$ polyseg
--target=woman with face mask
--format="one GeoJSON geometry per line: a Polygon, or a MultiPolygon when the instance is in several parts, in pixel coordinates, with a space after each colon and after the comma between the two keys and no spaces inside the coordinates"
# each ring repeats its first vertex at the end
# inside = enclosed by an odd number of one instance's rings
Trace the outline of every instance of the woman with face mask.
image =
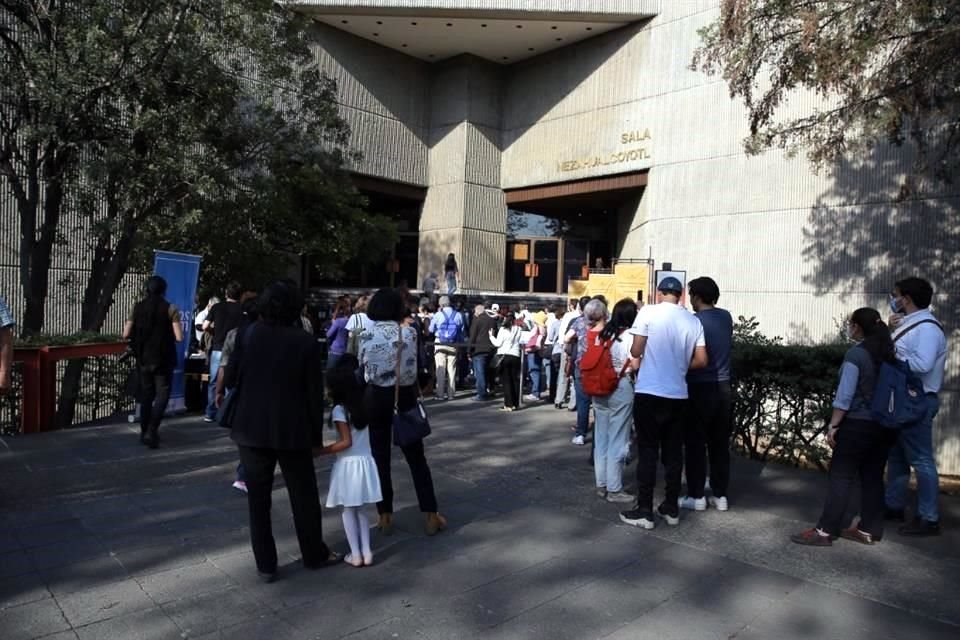
{"type": "Polygon", "coordinates": [[[827,436],[829,445],[834,449],[829,476],[829,491],[820,520],[815,527],[791,536],[792,542],[813,546],[831,546],[834,539],[840,537],[864,544],[873,544],[883,536],[884,496],[883,474],[889,449],[893,443],[894,433],[873,421],[870,410],[878,369],[883,362],[892,362],[895,358],[894,346],[889,330],[876,309],[860,308],[851,315],[846,327],[847,337],[857,343],[844,356],[827,436]],[[841,523],[846,511],[850,492],[858,481],[860,485],[861,499],[859,524],[844,530],[841,523]]]}

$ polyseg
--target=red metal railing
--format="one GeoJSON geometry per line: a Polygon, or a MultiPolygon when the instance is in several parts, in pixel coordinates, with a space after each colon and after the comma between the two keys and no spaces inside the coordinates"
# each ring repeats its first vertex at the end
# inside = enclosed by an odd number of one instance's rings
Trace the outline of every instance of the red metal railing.
{"type": "Polygon", "coordinates": [[[123,342],[62,346],[24,347],[15,349],[14,360],[22,363],[22,380],[21,433],[36,433],[53,429],[57,398],[57,362],[61,360],[115,355],[123,352],[127,345],[123,342]]]}

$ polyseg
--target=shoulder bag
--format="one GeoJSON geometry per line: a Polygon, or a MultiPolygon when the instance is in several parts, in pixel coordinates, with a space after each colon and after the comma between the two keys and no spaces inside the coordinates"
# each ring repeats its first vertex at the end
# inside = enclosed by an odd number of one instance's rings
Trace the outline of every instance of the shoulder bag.
{"type": "Polygon", "coordinates": [[[432,432],[422,400],[419,384],[417,384],[418,396],[415,406],[402,412],[399,409],[399,395],[403,340],[403,328],[400,324],[397,346],[397,359],[395,375],[395,385],[394,408],[392,422],[393,440],[395,445],[402,448],[416,443],[422,440],[432,432]]]}

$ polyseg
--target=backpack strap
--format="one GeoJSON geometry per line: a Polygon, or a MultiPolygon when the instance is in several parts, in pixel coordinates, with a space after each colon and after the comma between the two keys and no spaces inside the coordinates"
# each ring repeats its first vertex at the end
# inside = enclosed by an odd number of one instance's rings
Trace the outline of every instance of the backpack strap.
{"type": "Polygon", "coordinates": [[[914,329],[924,324],[935,324],[943,333],[943,326],[937,321],[933,319],[928,318],[920,321],[909,326],[899,333],[893,340],[894,344],[914,329]]]}

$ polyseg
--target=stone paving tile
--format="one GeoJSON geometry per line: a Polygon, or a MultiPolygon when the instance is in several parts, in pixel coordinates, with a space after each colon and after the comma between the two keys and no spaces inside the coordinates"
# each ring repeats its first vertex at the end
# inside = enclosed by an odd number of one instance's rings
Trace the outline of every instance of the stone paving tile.
{"type": "Polygon", "coordinates": [[[29,525],[16,530],[16,535],[21,545],[25,548],[41,547],[64,541],[74,541],[87,537],[91,534],[83,525],[79,519],[71,519],[58,522],[35,525],[29,525]]]}
{"type": "Polygon", "coordinates": [[[343,637],[394,617],[407,606],[401,598],[389,598],[365,593],[361,598],[358,594],[339,590],[328,594],[318,601],[279,610],[277,615],[305,637],[326,638],[336,638],[343,637]]]}
{"type": "Polygon", "coordinates": [[[150,598],[159,604],[170,602],[184,597],[200,595],[224,589],[235,584],[227,575],[208,562],[204,561],[201,563],[164,571],[137,578],[137,581],[150,598]]]}
{"type": "Polygon", "coordinates": [[[207,634],[249,619],[272,613],[269,607],[254,598],[241,587],[232,587],[225,590],[213,592],[197,596],[187,596],[163,605],[162,608],[178,626],[185,636],[195,636],[207,634]]]}
{"type": "Polygon", "coordinates": [[[26,550],[37,570],[42,571],[93,559],[97,557],[110,555],[108,549],[100,539],[94,538],[83,538],[81,539],[56,543],[42,547],[36,547],[26,550]]]}
{"type": "Polygon", "coordinates": [[[113,553],[115,557],[132,576],[144,576],[183,567],[200,564],[206,561],[203,549],[195,545],[183,544],[119,549],[113,553]]]}
{"type": "Polygon", "coordinates": [[[96,588],[87,589],[80,592],[58,596],[56,599],[69,623],[75,628],[103,620],[139,611],[156,607],[156,603],[148,597],[135,580],[129,579],[96,588]]]}
{"type": "Polygon", "coordinates": [[[9,578],[0,578],[0,610],[10,607],[52,597],[42,577],[37,573],[31,573],[9,578]]]}
{"type": "MultiPolygon", "coordinates": [[[[753,621],[741,636],[751,638],[767,637],[778,628],[784,638],[814,637],[831,638],[872,638],[884,640],[897,640],[907,638],[921,638],[925,640],[945,640],[960,637],[958,627],[915,615],[900,609],[858,597],[826,587],[806,582],[800,586],[787,597],[753,621]]],[[[951,594],[944,594],[943,598],[955,601],[951,594]]]]}
{"type": "Polygon", "coordinates": [[[272,640],[300,640],[309,637],[322,637],[322,632],[319,636],[309,635],[303,631],[299,631],[275,615],[270,614],[235,625],[226,627],[202,636],[198,636],[196,640],[263,640],[268,638],[272,640]]]}
{"type": "Polygon", "coordinates": [[[0,529],[0,554],[8,553],[21,550],[22,546],[14,533],[12,529],[4,527],[0,529]]]}
{"type": "Polygon", "coordinates": [[[123,566],[112,556],[101,556],[93,559],[63,566],[40,572],[50,591],[56,596],[99,587],[128,578],[129,574],[123,566]]]}
{"type": "Polygon", "coordinates": [[[121,616],[75,629],[80,640],[175,640],[181,638],[181,631],[172,620],[159,608],[155,607],[151,609],[121,616]]]}
{"type": "Polygon", "coordinates": [[[0,611],[0,628],[4,640],[30,640],[57,632],[71,629],[70,625],[64,617],[56,601],[50,598],[8,608],[0,611]]]}
{"type": "Polygon", "coordinates": [[[35,571],[35,569],[28,554],[22,550],[17,550],[8,553],[0,554],[0,578],[6,578],[13,577],[35,571]]]}

